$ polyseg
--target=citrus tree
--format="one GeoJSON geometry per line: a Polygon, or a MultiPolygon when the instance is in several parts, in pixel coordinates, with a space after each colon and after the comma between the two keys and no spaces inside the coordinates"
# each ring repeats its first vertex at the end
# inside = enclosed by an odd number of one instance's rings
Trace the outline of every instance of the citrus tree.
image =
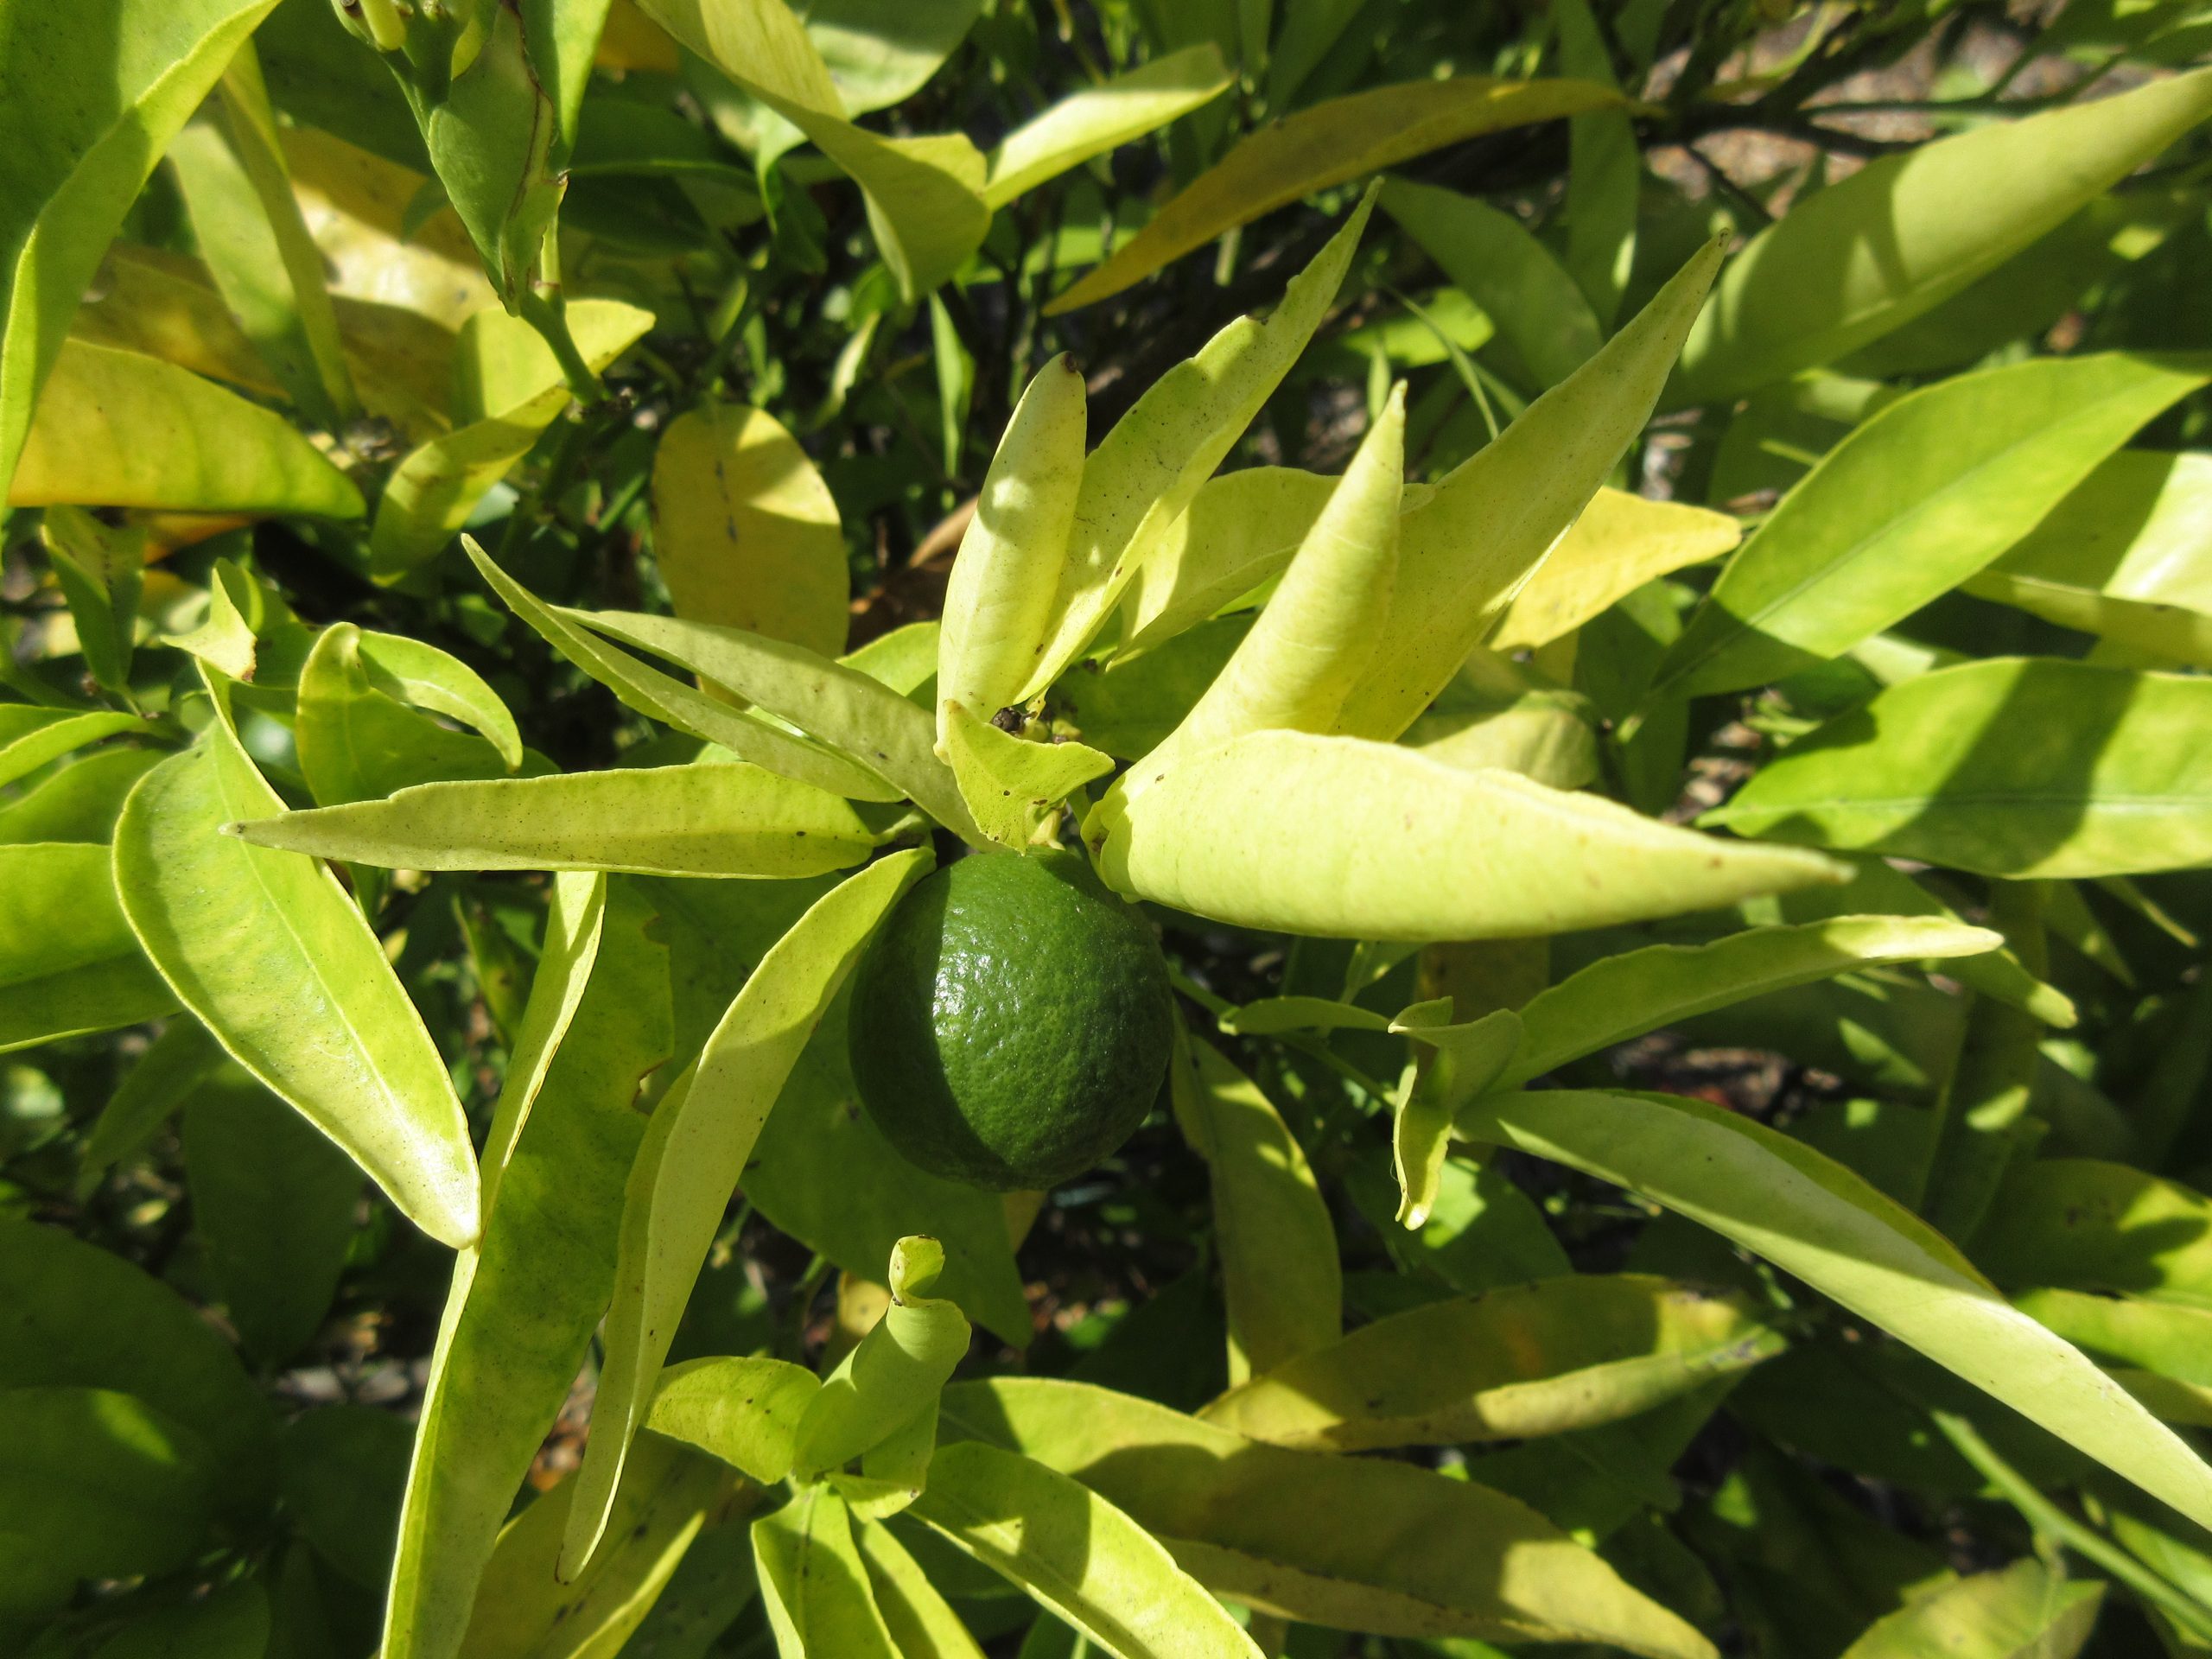
{"type": "Polygon", "coordinates": [[[2183,0],[1795,8],[1785,1],[1116,0],[0,0],[0,472],[9,505],[0,613],[0,1649],[42,1659],[1476,1658],[1523,1643],[1665,1659],[2181,1655],[2212,1649],[2212,16],[2183,0]]]}

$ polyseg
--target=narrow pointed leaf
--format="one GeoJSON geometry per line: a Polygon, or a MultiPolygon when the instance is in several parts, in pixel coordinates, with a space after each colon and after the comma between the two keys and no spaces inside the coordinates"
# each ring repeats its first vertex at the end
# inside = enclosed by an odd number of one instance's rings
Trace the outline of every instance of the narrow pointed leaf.
{"type": "Polygon", "coordinates": [[[300,513],[338,518],[359,518],[365,509],[355,485],[280,416],[161,359],[71,340],[60,347],[15,468],[8,501],[17,507],[67,504],[206,512],[300,513]]]}
{"type": "Polygon", "coordinates": [[[1654,677],[1653,695],[1706,695],[1762,683],[1838,654],[1894,625],[1976,573],[2026,533],[2148,420],[2212,378],[2212,372],[2179,361],[2104,353],[2072,359],[2042,359],[1951,378],[1897,400],[1851,432],[1787,496],[1727,567],[1654,677]]]}
{"type": "Polygon", "coordinates": [[[945,827],[974,843],[979,837],[949,767],[934,754],[933,721],[928,711],[868,676],[796,645],[732,628],[630,612],[590,612],[563,609],[561,619],[664,657],[747,698],[769,714],[790,721],[891,783],[945,827]]]}
{"type": "Polygon", "coordinates": [[[491,1197],[483,1238],[456,1263],[415,1441],[385,1614],[382,1659],[453,1659],[460,1651],[499,1533],[532,1459],[567,1395],[610,1296],[623,1183],[647,1123],[636,1107],[640,1081],[668,1058],[672,1046],[666,948],[647,937],[653,912],[621,881],[606,887],[602,922],[595,883],[574,894],[584,901],[564,919],[572,939],[560,964],[541,965],[499,1104],[485,1153],[491,1197]]]}
{"type": "Polygon", "coordinates": [[[732,1478],[712,1460],[661,1442],[639,1448],[614,1503],[615,1537],[580,1578],[558,1579],[552,1569],[577,1485],[573,1478],[538,1498],[501,1530],[486,1569],[460,1652],[463,1659],[591,1659],[616,1653],[652,1610],[701,1532],[732,1506],[732,1478]]]}
{"type": "Polygon", "coordinates": [[[1287,565],[1338,486],[1338,480],[1288,467],[1249,467],[1206,480],[1136,572],[1125,599],[1122,647],[1126,652],[1157,644],[1218,613],[1271,580],[1287,565]]]}
{"type": "Polygon", "coordinates": [[[867,859],[874,836],[847,802],[822,790],[741,763],[601,771],[528,779],[424,784],[384,798],[291,813],[238,825],[236,834],[256,845],[390,868],[606,870],[667,875],[798,877],[846,868],[867,859]]]}
{"type": "Polygon", "coordinates": [[[276,0],[97,0],[97,3],[63,9],[32,7],[12,17],[0,88],[0,154],[8,157],[0,213],[0,493],[16,501],[12,477],[43,385],[102,254],[161,156],[276,0]]]}
{"type": "Polygon", "coordinates": [[[1342,1272],[1334,1227],[1306,1158],[1273,1105],[1256,1085],[1208,1042],[1185,1033],[1172,1063],[1171,1084],[1177,1121],[1209,1168],[1215,1247],[1219,1253],[1229,1332],[1230,1382],[1236,1382],[1336,1341],[1342,1331],[1342,1272]]]}
{"type": "Polygon", "coordinates": [[[1701,823],[1724,824],[1745,835],[1916,858],[1956,868],[2009,876],[2101,876],[2186,868],[2212,861],[2212,683],[2197,677],[2128,671],[2045,658],[1993,658],[1938,671],[1896,685],[1796,742],[1701,823]]]}
{"type": "Polygon", "coordinates": [[[652,474],[653,555],[678,615],[786,640],[823,655],[834,655],[845,645],[851,584],[837,509],[826,484],[792,435],[766,411],[736,404],[711,404],[682,415],[669,425],[655,451],[652,474]]]}
{"type": "Polygon", "coordinates": [[[1111,772],[1113,758],[1076,741],[1041,742],[1020,739],[979,718],[960,702],[939,702],[939,720],[949,760],[964,800],[982,833],[998,844],[1017,849],[1027,846],[1042,824],[1076,789],[1111,772]]]}
{"type": "Polygon", "coordinates": [[[874,1601],[867,1573],[853,1539],[851,1513],[836,1492],[819,1484],[802,1488],[790,1503],[753,1523],[753,1540],[761,1591],[778,1652],[785,1659],[899,1659],[901,1655],[874,1601]]]}
{"type": "Polygon", "coordinates": [[[80,747],[121,734],[152,732],[148,721],[136,715],[117,712],[78,713],[16,704],[0,705],[0,786],[12,782],[80,747]]]}
{"type": "Polygon", "coordinates": [[[1599,350],[1604,335],[1591,304],[1558,257],[1516,217],[1477,198],[1440,188],[1393,180],[1384,188],[1381,206],[1494,324],[1541,390],[1561,383],[1599,350]]]}
{"type": "Polygon", "coordinates": [[[1398,577],[1382,646],[1344,713],[1342,730],[1382,740],[1397,737],[1442,690],[1555,542],[1569,529],[1641,430],[1722,256],[1717,242],[1694,257],[1644,309],[1576,372],[1535,403],[1502,435],[1452,473],[1402,526],[1398,577]]]}
{"type": "Polygon", "coordinates": [[[938,745],[947,742],[947,705],[959,702],[986,721],[1016,700],[1045,642],[1068,551],[1084,469],[1085,397],[1083,378],[1072,359],[1063,354],[1048,362],[1026,390],[991,464],[948,581],[938,658],[938,745]]]}
{"type": "Polygon", "coordinates": [[[1257,1659],[1260,1651],[1221,1605],[1183,1571],[1163,1545],[1108,1501],[1071,1478],[1025,1457],[979,1443],[963,1442],[941,1447],[932,1465],[931,1487],[915,1505],[915,1512],[954,1544],[1014,1581],[1117,1659],[1257,1659]]]}
{"type": "Polygon", "coordinates": [[[1186,760],[1146,786],[1116,814],[1093,819],[1100,870],[1116,890],[1238,925],[1329,937],[1415,940],[1509,938],[1567,931],[1726,904],[1751,894],[1844,879],[1847,871],[1826,861],[1706,837],[1646,818],[1599,798],[1551,790],[1506,772],[1461,772],[1402,747],[1349,738],[1262,731],[1186,760]]]}
{"type": "Polygon", "coordinates": [[[1254,133],[1159,211],[1141,233],[1052,302],[1047,314],[1061,313],[1109,297],[1231,229],[1308,195],[1483,133],[1541,122],[1624,102],[1619,93],[1589,83],[1561,79],[1521,81],[1465,76],[1374,87],[1318,104],[1254,133]]]}
{"type": "Polygon", "coordinates": [[[1572,1059],[1682,1020],[1764,993],[1878,964],[1979,955],[2000,946],[2003,937],[1987,929],[1937,918],[1845,917],[1796,926],[1755,928],[1700,946],[1657,945],[1602,959],[1544,991],[1519,1011],[1526,1039],[1500,1082],[1516,1087],[1572,1059]]]}
{"type": "Polygon", "coordinates": [[[615,693],[625,704],[652,718],[727,749],[738,759],[852,799],[887,802],[900,799],[900,791],[868,768],[751,715],[603,642],[530,594],[488,557],[472,537],[462,537],[463,550],[504,602],[567,659],[615,693]]]}
{"type": "Polygon", "coordinates": [[[1141,761],[1130,776],[1136,784],[1187,753],[1213,749],[1250,733],[1274,730],[1325,733],[1334,728],[1346,700],[1370,661],[1390,607],[1398,556],[1404,431],[1403,385],[1393,393],[1252,627],[1215,681],[1166,743],[1141,761]]]}
{"type": "Polygon", "coordinates": [[[894,1534],[879,1522],[865,1521],[855,1529],[855,1542],[864,1565],[875,1602],[903,1659],[983,1659],[982,1652],[957,1615],[894,1534]]]}
{"type": "Polygon", "coordinates": [[[1962,592],[2011,607],[2063,627],[2089,634],[2165,663],[2196,668],[2212,668],[2212,614],[2173,605],[2129,599],[2089,588],[1990,568],[1961,583],[1962,592]]]}
{"type": "MultiPolygon", "coordinates": [[[[241,1064],[342,1147],[419,1227],[448,1245],[463,1246],[476,1237],[480,1218],[477,1168],[466,1121],[446,1067],[364,916],[326,868],[306,858],[251,845],[220,832],[226,823],[282,813],[283,803],[261,778],[232,729],[227,711],[219,711],[199,745],[149,772],[134,792],[116,830],[114,869],[124,910],[146,952],[174,990],[241,1064]]],[[[219,704],[228,686],[213,683],[219,704]]]]}
{"type": "MultiPolygon", "coordinates": [[[[462,424],[410,453],[392,474],[373,522],[371,542],[372,570],[382,578],[394,578],[436,555],[466,521],[486,491],[522,459],[542,432],[569,406],[571,394],[550,349],[530,326],[496,311],[476,312],[463,326],[457,348],[457,378],[480,388],[462,424]]],[[[566,307],[567,321],[584,361],[596,372],[611,362],[652,327],[652,314],[616,301],[579,301],[566,307]]]]}
{"type": "Polygon", "coordinates": [[[1670,1096],[1560,1091],[1489,1096],[1461,1116],[1461,1133],[1552,1160],[1634,1191],[1765,1257],[2190,1516],[2212,1519],[2212,1469],[2080,1352],[2005,1301],[1948,1240],[1843,1166],[1787,1136],[1700,1102],[1670,1096]]]}
{"type": "Polygon", "coordinates": [[[1198,354],[1161,376],[1117,423],[1085,463],[1069,550],[1045,650],[1033,660],[1020,700],[1042,692],[1071,665],[1114,610],[1128,584],[1302,353],[1332,302],[1371,211],[1371,191],[1305,270],[1287,285],[1282,301],[1264,321],[1244,317],[1218,332],[1198,354]]]}
{"type": "Polygon", "coordinates": [[[656,1379],[760,1128],[817,1024],[884,914],[927,868],[931,855],[918,849],[883,860],[824,895],[764,957],[688,1071],[656,1108],[625,1191],[612,1302],[602,1333],[604,1350],[589,1442],[577,1478],[560,1566],[563,1577],[575,1579],[601,1542],[632,1439],[645,1420],[656,1379]]]}
{"type": "Polygon", "coordinates": [[[1671,405],[1730,397],[1840,358],[1922,315],[2043,236],[2212,114],[2212,71],[2196,71],[2107,99],[2061,107],[2023,120],[1994,123],[1876,162],[1808,199],[1756,238],[1732,264],[1683,350],[1683,367],[1668,397],[1671,405]]]}
{"type": "Polygon", "coordinates": [[[1783,1344],[1741,1300],[1645,1274],[1561,1277],[1429,1305],[1378,1320],[1233,1389],[1205,1408],[1203,1419],[1255,1440],[1308,1450],[1344,1452],[1538,1437],[1626,1419],[1772,1356],[1783,1344]]]}
{"type": "MultiPolygon", "coordinates": [[[[948,1431],[1022,1453],[1092,1488],[1168,1548],[1183,1567],[1218,1595],[1306,1623],[1389,1636],[1600,1642],[1643,1656],[1712,1659],[1713,1647],[1684,1622],[1625,1584],[1608,1565],[1521,1502],[1481,1485],[1400,1462],[1300,1452],[1264,1445],[1149,1402],[1080,1383],[1007,1377],[948,1388],[944,1411],[948,1431]]],[[[932,1497],[943,1488],[941,1471],[932,1477],[932,1497]]]]}
{"type": "MultiPolygon", "coordinates": [[[[406,786],[429,782],[493,779],[512,767],[493,743],[473,734],[452,732],[391,693],[406,689],[391,676],[375,672],[366,654],[369,640],[397,640],[397,635],[365,635],[352,624],[340,623],[326,629],[300,669],[294,726],[300,772],[317,804],[327,806],[378,798],[406,786]]],[[[516,741],[514,764],[520,763],[519,741],[508,715],[503,734],[516,741]]],[[[434,647],[399,639],[407,650],[444,657],[434,647]]],[[[447,658],[446,664],[475,679],[458,661],[447,658]]]]}
{"type": "Polygon", "coordinates": [[[1649,582],[1689,565],[1719,557],[1734,549],[1742,537],[1737,521],[1725,514],[1672,502],[1651,500],[1607,487],[1601,488],[1503,610],[1483,643],[1500,653],[1540,646],[1573,632],[1649,582]]]}
{"type": "MultiPolygon", "coordinates": [[[[1600,324],[1610,326],[1634,265],[1643,166],[1634,127],[1626,111],[1598,110],[1570,117],[1570,159],[1566,197],[1567,240],[1565,264],[1586,296],[1600,324]]],[[[1605,86],[1618,86],[1609,48],[1586,0],[1566,0],[1553,14],[1559,37],[1560,65],[1568,76],[1605,86]]]]}
{"type": "Polygon", "coordinates": [[[1010,133],[993,154],[983,200],[995,209],[1010,203],[1027,191],[1090,159],[1160,129],[1217,98],[1235,83],[1217,45],[1204,41],[1068,95],[1010,133]]]}

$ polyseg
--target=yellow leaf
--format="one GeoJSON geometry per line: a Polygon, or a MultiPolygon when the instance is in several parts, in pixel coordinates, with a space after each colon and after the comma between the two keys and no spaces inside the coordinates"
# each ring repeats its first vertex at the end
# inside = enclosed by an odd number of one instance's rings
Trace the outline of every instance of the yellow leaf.
{"type": "Polygon", "coordinates": [[[1512,81],[1470,76],[1381,86],[1325,101],[1254,133],[1168,203],[1139,234],[1046,308],[1048,315],[1063,313],[1109,297],[1222,234],[1290,202],[1476,135],[1624,104],[1620,93],[1590,82],[1563,79],[1512,81]]]}

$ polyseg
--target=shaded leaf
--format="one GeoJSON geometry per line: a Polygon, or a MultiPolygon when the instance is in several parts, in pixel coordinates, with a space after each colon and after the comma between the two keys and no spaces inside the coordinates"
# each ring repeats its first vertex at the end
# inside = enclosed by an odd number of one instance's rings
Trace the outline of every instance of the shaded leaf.
{"type": "Polygon", "coordinates": [[[1489,1097],[1461,1116],[1460,1133],[1548,1158],[1635,1191],[1763,1255],[2183,1511],[2212,1517],[2212,1470],[2078,1351],[2005,1302],[1947,1239],[1841,1166],[1778,1133],[1697,1101],[1671,1096],[1551,1091],[1489,1097]]]}
{"type": "Polygon", "coordinates": [[[1261,1089],[1210,1044],[1186,1033],[1180,1034],[1170,1073],[1175,1113],[1183,1132],[1209,1167],[1214,1243],[1220,1257],[1229,1332],[1229,1375],[1233,1384],[1335,1341],[1342,1331],[1342,1278],[1338,1243],[1329,1211],[1300,1145],[1261,1089]]]}
{"type": "Polygon", "coordinates": [[[1008,1578],[1118,1659],[1250,1659],[1260,1651],[1220,1605],[1182,1571],[1166,1548],[1097,1493],[1040,1464],[991,1446],[965,1441],[940,1448],[932,1465],[931,1487],[916,1503],[915,1513],[960,1548],[1008,1578]]]}
{"type": "Polygon", "coordinates": [[[293,1109],[236,1067],[226,1067],[194,1092],[184,1110],[182,1141],[194,1225],[205,1248],[207,1272],[247,1352],[263,1365],[276,1365],[292,1357],[314,1337],[329,1310],[354,1232],[361,1186],[359,1172],[346,1155],[293,1109]]]}
{"type": "Polygon", "coordinates": [[[1878,1620],[1847,1649],[1843,1659],[2073,1659],[2088,1640],[2096,1623],[2106,1586],[2095,1581],[2061,1580],[2040,1560],[2028,1558],[1999,1571],[1974,1574],[1938,1588],[1878,1620]]]}
{"type": "Polygon", "coordinates": [[[65,1037],[131,1025],[175,1011],[179,1000],[147,959],[118,899],[108,848],[90,842],[52,842],[0,846],[0,891],[7,894],[0,918],[0,1052],[65,1037]]]}
{"type": "Polygon", "coordinates": [[[1742,1300],[1644,1274],[1556,1277],[1472,1298],[1440,1301],[1381,1319],[1234,1388],[1201,1413],[1205,1421],[1269,1443],[1318,1451],[1353,1452],[1403,1446],[1527,1439],[1596,1426],[1632,1416],[1775,1354],[1783,1344],[1742,1300]]]}

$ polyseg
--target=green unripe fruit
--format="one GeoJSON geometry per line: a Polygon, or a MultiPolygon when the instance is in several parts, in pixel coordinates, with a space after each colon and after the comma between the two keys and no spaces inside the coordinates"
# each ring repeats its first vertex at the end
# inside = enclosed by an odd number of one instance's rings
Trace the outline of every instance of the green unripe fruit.
{"type": "Polygon", "coordinates": [[[850,1063],[862,1103],[880,1130],[913,1164],[940,1175],[994,1191],[1050,1188],[1090,1167],[1128,1139],[1157,1098],[1169,1059],[1175,1018],[1166,963],[1148,927],[1070,853],[985,854],[962,858],[917,885],[887,918],[855,975],[850,1020],[850,1063]]]}

